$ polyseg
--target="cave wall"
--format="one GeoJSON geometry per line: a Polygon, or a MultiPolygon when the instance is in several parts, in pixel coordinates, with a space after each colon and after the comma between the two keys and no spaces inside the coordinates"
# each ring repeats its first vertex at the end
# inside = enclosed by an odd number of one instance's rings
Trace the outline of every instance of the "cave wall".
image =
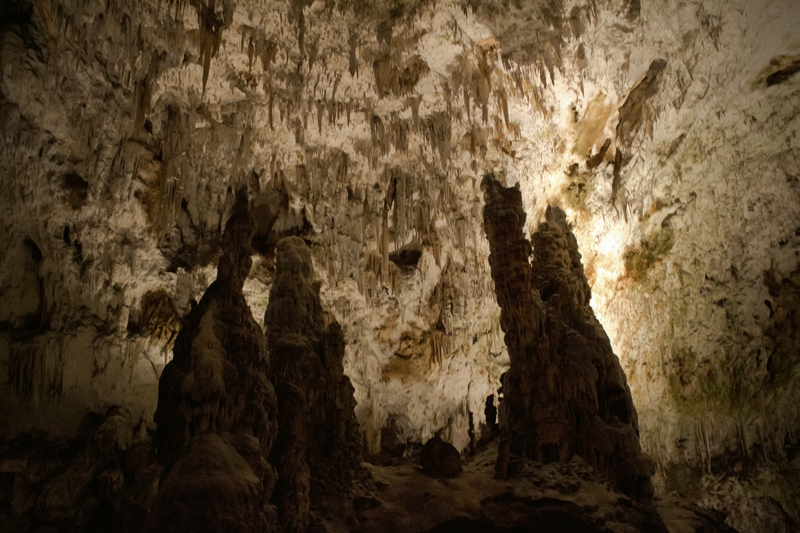
{"type": "MultiPolygon", "coordinates": [[[[149,423],[156,401],[151,388],[168,359],[178,321],[214,278],[212,267],[236,184],[252,190],[262,252],[244,289],[256,316],[264,316],[273,271],[269,244],[279,236],[298,234],[309,242],[323,280],[322,296],[343,324],[348,348],[345,365],[356,389],[357,413],[372,449],[377,449],[380,426],[391,416],[409,439],[422,440],[444,426],[461,449],[467,444],[470,412],[478,423],[486,396],[496,388],[504,350],[496,329],[496,308],[481,251],[480,227],[469,222],[480,207],[472,152],[456,148],[474,128],[464,115],[457,122],[441,94],[449,73],[462,63],[472,67],[482,49],[448,38],[449,13],[386,4],[367,8],[331,3],[266,3],[252,6],[174,2],[131,7],[126,4],[58,3],[14,8],[3,29],[4,109],[17,127],[4,136],[4,164],[15,184],[4,199],[4,229],[17,251],[5,260],[5,294],[14,299],[4,324],[3,355],[13,368],[6,400],[19,406],[6,423],[14,432],[36,422],[54,428],[52,409],[62,410],[65,432],[84,411],[123,402],[149,423]],[[421,402],[412,404],[398,393],[407,390],[421,402]],[[41,305],[36,305],[26,294],[42,291],[41,305]],[[71,355],[81,351],[94,354],[98,361],[71,355]],[[40,250],[34,260],[28,242],[40,250]]],[[[479,143],[487,144],[491,130],[487,125],[479,143]]]]}
{"type": "Polygon", "coordinates": [[[639,414],[642,444],[665,481],[676,463],[714,471],[714,459],[730,455],[768,462],[788,461],[797,423],[797,319],[791,307],[797,286],[800,206],[798,187],[798,7],[790,0],[759,3],[713,0],[697,5],[673,1],[421,2],[148,2],[45,0],[3,4],[0,28],[0,174],[0,236],[7,250],[0,259],[0,357],[9,375],[2,388],[2,429],[12,434],[34,425],[68,433],[86,412],[123,404],[150,425],[156,402],[155,382],[168,361],[180,319],[214,279],[214,265],[236,185],[247,184],[253,194],[259,252],[244,291],[256,318],[263,316],[273,275],[270,245],[283,235],[298,234],[308,241],[322,285],[320,296],[342,326],[347,348],[344,367],[355,388],[357,417],[370,448],[377,451],[379,427],[391,420],[407,438],[423,441],[441,427],[459,449],[467,445],[470,416],[480,424],[484,402],[507,365],[480,222],[480,176],[491,170],[508,185],[519,182],[531,230],[551,203],[563,207],[574,227],[594,296],[592,304],[622,362],[639,414]]]}

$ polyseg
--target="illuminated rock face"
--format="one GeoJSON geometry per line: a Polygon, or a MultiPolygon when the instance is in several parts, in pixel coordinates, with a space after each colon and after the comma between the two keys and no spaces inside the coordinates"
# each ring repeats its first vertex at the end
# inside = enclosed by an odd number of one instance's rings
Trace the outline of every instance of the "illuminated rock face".
{"type": "Polygon", "coordinates": [[[559,208],[548,208],[545,218],[532,236],[533,256],[531,260],[531,244],[521,233],[526,218],[518,188],[505,188],[489,174],[482,181],[486,201],[483,216],[491,251],[489,260],[501,310],[501,323],[511,359],[511,368],[502,378],[503,398],[500,405],[501,430],[510,440],[510,452],[543,462],[566,461],[576,454],[597,468],[622,491],[640,501],[649,502],[654,494],[650,476],[655,472],[652,461],[640,451],[637,418],[625,376],[605,334],[589,305],[591,292],[584,274],[577,242],[567,223],[565,213],[559,208]]]}
{"type": "Polygon", "coordinates": [[[155,417],[157,427],[153,440],[160,461],[166,468],[154,506],[145,525],[145,531],[184,531],[188,528],[206,531],[277,531],[275,511],[269,503],[276,476],[274,469],[266,462],[278,433],[277,402],[274,388],[268,379],[269,359],[266,341],[242,294],[242,287],[251,265],[250,242],[255,232],[255,222],[247,207],[247,193],[241,191],[225,229],[217,277],[199,303],[189,313],[175,342],[174,359],[166,366],[159,382],[159,402],[155,417]]]}

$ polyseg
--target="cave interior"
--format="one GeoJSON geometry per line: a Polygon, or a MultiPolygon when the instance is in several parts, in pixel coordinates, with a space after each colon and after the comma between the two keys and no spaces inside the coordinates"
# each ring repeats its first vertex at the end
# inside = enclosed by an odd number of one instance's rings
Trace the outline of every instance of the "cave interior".
{"type": "Polygon", "coordinates": [[[0,466],[0,532],[289,532],[800,532],[800,98],[800,4],[795,0],[237,0],[5,0],[0,3],[0,466]]]}

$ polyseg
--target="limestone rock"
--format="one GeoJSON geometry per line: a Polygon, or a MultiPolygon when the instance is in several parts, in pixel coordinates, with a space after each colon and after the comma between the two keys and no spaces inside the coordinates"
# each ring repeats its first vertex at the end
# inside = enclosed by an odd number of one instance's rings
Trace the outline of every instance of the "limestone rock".
{"type": "Polygon", "coordinates": [[[326,325],[319,294],[320,284],[315,279],[311,256],[305,243],[299,237],[290,237],[280,240],[276,247],[276,272],[264,320],[272,364],[271,375],[277,388],[280,413],[275,458],[280,477],[277,494],[282,524],[291,531],[303,531],[309,522],[309,499],[319,507],[327,499],[347,498],[351,488],[353,470],[358,467],[361,450],[354,413],[353,388],[343,370],[344,342],[341,327],[335,322],[326,325]]]}
{"type": "Polygon", "coordinates": [[[691,469],[693,482],[680,484],[699,503],[709,496],[708,486],[737,481],[744,491],[714,491],[713,499],[735,526],[747,530],[759,497],[773,497],[791,517],[798,516],[794,471],[787,468],[800,424],[797,342],[787,327],[794,320],[764,282],[764,270],[788,280],[798,265],[800,204],[797,2],[732,0],[640,2],[463,0],[285,1],[38,0],[1,3],[0,12],[0,176],[0,369],[0,433],[11,438],[37,427],[56,437],[74,437],[83,416],[121,405],[153,431],[158,379],[173,350],[173,333],[213,280],[236,185],[247,184],[254,197],[259,257],[243,290],[259,326],[268,302],[274,245],[281,236],[301,235],[309,242],[324,305],[341,325],[346,344],[344,365],[355,391],[357,419],[372,452],[378,452],[382,428],[393,418],[404,441],[423,443],[439,431],[460,451],[470,448],[470,427],[481,427],[484,398],[496,392],[510,361],[502,339],[481,224],[480,176],[491,171],[520,186],[530,229],[543,219],[548,204],[563,207],[581,248],[596,313],[621,361],[639,415],[641,448],[656,461],[658,490],[672,490],[679,473],[691,469]],[[415,357],[401,358],[405,336],[413,332],[415,357]],[[752,482],[752,460],[770,482],[752,482]]]}
{"type": "Polygon", "coordinates": [[[440,478],[451,478],[456,476],[462,471],[461,456],[452,444],[445,442],[437,435],[428,441],[423,447],[420,453],[420,464],[424,473],[433,477],[440,478]]]}
{"type": "Polygon", "coordinates": [[[533,249],[522,233],[525,218],[519,189],[502,187],[490,174],[481,182],[485,195],[484,222],[492,253],[490,261],[501,312],[501,323],[511,359],[511,369],[502,377],[504,399],[501,403],[501,429],[510,438],[510,452],[543,462],[566,461],[577,454],[596,467],[623,492],[643,502],[650,502],[654,494],[650,478],[654,471],[652,461],[640,451],[636,414],[624,374],[607,338],[589,305],[591,294],[581,263],[576,240],[567,224],[564,212],[557,208],[547,208],[546,219],[532,236],[533,249]]]}
{"type": "Polygon", "coordinates": [[[167,467],[155,506],[147,521],[145,531],[178,531],[191,524],[204,531],[228,531],[247,527],[255,531],[271,531],[277,526],[275,514],[268,505],[276,475],[267,462],[277,431],[277,401],[274,389],[268,379],[269,357],[265,340],[242,294],[242,287],[251,265],[251,240],[255,232],[255,222],[247,207],[247,192],[242,188],[226,226],[217,277],[200,302],[187,316],[175,342],[174,359],[166,366],[159,383],[159,399],[154,440],[159,460],[167,467]]]}

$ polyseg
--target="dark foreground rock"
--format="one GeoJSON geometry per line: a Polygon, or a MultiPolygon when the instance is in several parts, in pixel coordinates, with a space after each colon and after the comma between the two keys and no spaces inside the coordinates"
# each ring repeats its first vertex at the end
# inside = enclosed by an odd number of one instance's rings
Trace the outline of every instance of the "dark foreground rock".
{"type": "Polygon", "coordinates": [[[267,462],[277,431],[277,400],[273,386],[268,379],[269,357],[265,339],[241,291],[251,265],[251,243],[256,223],[247,208],[247,195],[241,190],[226,226],[216,281],[209,287],[199,304],[188,314],[175,342],[173,359],[165,368],[159,383],[159,399],[155,419],[157,426],[154,439],[159,461],[167,468],[160,484],[156,502],[143,529],[149,532],[188,531],[239,531],[266,532],[278,530],[276,511],[270,503],[276,476],[275,471],[267,462]]]}
{"type": "Polygon", "coordinates": [[[453,445],[444,441],[438,436],[433,436],[424,446],[421,451],[420,460],[420,464],[425,474],[437,478],[451,478],[456,476],[461,473],[462,469],[461,457],[459,453],[453,445]]]}
{"type": "Polygon", "coordinates": [[[539,533],[602,533],[610,530],[594,525],[591,515],[574,503],[551,498],[534,499],[506,494],[484,499],[481,503],[480,519],[474,520],[462,517],[440,524],[425,533],[480,533],[487,533],[519,531],[535,531],[539,533]]]}
{"type": "Polygon", "coordinates": [[[484,224],[491,251],[489,259],[501,313],[501,323],[512,366],[501,378],[504,398],[500,405],[501,430],[510,440],[510,453],[543,462],[567,461],[576,454],[599,470],[624,493],[641,502],[650,502],[654,494],[650,477],[654,471],[653,462],[640,450],[637,416],[624,373],[606,335],[590,307],[591,291],[584,273],[576,240],[561,209],[549,206],[543,221],[532,236],[533,247],[521,232],[526,218],[519,189],[504,187],[488,174],[481,183],[485,195],[484,224]]]}

